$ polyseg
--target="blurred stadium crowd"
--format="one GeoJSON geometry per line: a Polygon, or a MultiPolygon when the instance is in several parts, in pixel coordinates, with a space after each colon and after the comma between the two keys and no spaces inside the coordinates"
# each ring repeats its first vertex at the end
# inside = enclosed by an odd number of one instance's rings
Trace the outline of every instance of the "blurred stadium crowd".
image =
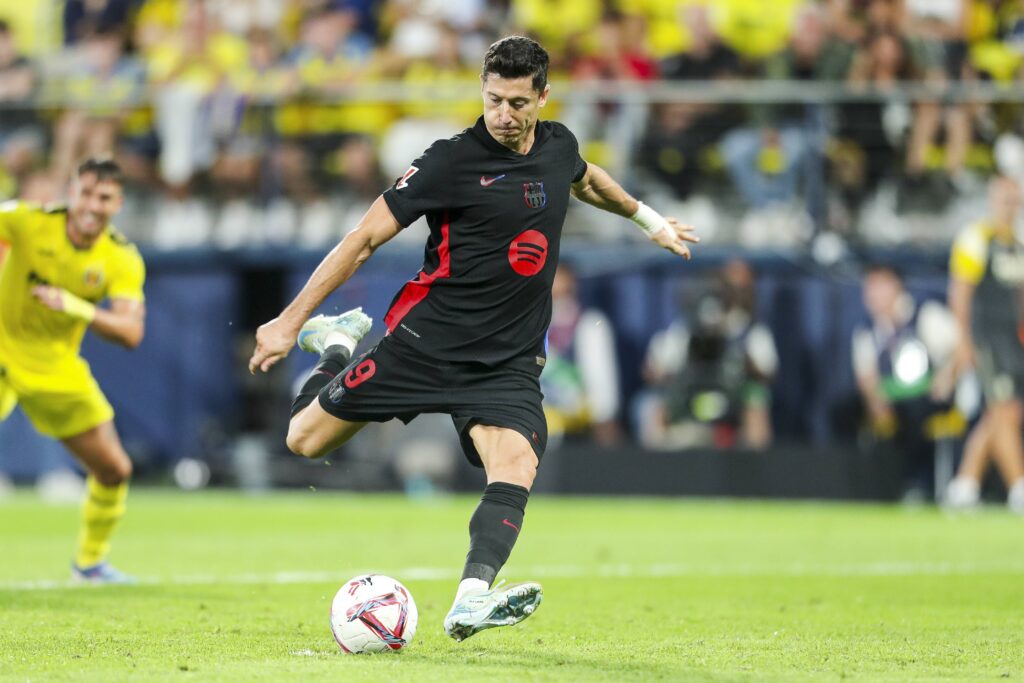
{"type": "MultiPolygon", "coordinates": [[[[138,242],[165,249],[213,245],[224,248],[267,243],[319,247],[334,240],[428,143],[471,124],[481,109],[475,84],[483,50],[496,37],[518,31],[538,38],[552,54],[553,102],[545,116],[563,119],[581,139],[585,157],[614,170],[634,191],[701,226],[707,239],[753,247],[798,244],[824,229],[863,242],[948,242],[967,217],[983,212],[982,181],[994,170],[996,149],[1011,166],[1022,158],[1020,98],[972,98],[942,87],[946,84],[984,84],[1012,89],[1020,80],[1024,40],[1024,2],[1016,0],[302,0],[21,0],[0,10],[0,198],[57,199],[76,159],[112,149],[131,177],[130,199],[119,225],[138,242]],[[779,83],[766,97],[735,97],[745,82],[779,83]],[[803,88],[833,85],[831,97],[816,101],[803,88]],[[935,87],[924,96],[906,89],[910,83],[935,87]]],[[[570,219],[568,230],[623,240],[621,228],[603,226],[570,219]]]]}
{"type": "MultiPolygon", "coordinates": [[[[768,448],[774,442],[888,444],[904,458],[907,490],[938,492],[930,480],[935,448],[945,449],[943,480],[952,476],[952,445],[977,405],[954,414],[952,386],[937,387],[930,379],[950,362],[952,338],[944,306],[948,246],[960,229],[992,213],[986,187],[996,172],[1024,178],[1024,0],[65,0],[18,0],[0,8],[0,199],[61,200],[74,165],[86,155],[113,153],[127,173],[126,203],[116,225],[144,248],[149,265],[165,265],[150,270],[151,327],[188,332],[203,349],[251,345],[251,331],[288,288],[306,279],[309,257],[338,239],[431,142],[467,127],[480,115],[479,64],[487,45],[504,34],[535,36],[551,52],[553,90],[544,117],[562,120],[577,134],[585,158],[609,169],[631,192],[700,229],[702,255],[684,273],[613,250],[570,250],[555,284],[548,367],[542,378],[551,435],[615,446],[631,438],[649,449],[768,448]],[[857,261],[874,260],[881,245],[921,256],[905,273],[875,264],[862,280],[857,261]],[[233,272],[176,272],[197,249],[233,272]],[[217,251],[243,248],[281,259],[223,264],[217,251]]],[[[168,459],[218,450],[198,444],[201,424],[213,421],[238,438],[233,451],[266,455],[281,445],[273,417],[291,388],[283,376],[268,387],[237,376],[228,350],[200,365],[178,342],[144,347],[141,361],[162,391],[140,392],[162,408],[125,399],[126,432],[168,459]],[[184,410],[168,429],[149,417],[184,410]]],[[[352,445],[369,461],[389,451],[407,488],[452,477],[457,447],[446,421],[421,420],[398,436],[386,427],[352,445]]],[[[410,269],[400,257],[341,292],[341,303],[381,307],[410,269]]],[[[573,207],[564,230],[591,243],[644,239],[619,220],[573,207]]],[[[404,230],[405,256],[421,248],[424,230],[404,230]]],[[[111,375],[135,372],[118,357],[108,363],[111,375]]]]}

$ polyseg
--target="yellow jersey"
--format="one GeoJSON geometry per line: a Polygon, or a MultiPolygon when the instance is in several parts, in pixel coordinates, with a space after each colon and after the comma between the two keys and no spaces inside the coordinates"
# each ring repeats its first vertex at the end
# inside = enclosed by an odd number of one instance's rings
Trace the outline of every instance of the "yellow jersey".
{"type": "Polygon", "coordinates": [[[100,238],[89,248],[79,249],[67,237],[67,213],[63,207],[45,208],[22,202],[12,201],[0,204],[0,366],[26,386],[46,387],[56,381],[74,382],[87,367],[78,354],[88,323],[42,306],[31,294],[32,286],[45,284],[63,288],[88,301],[98,303],[105,299],[125,299],[143,302],[144,264],[136,248],[111,226],[107,226],[100,238]]]}

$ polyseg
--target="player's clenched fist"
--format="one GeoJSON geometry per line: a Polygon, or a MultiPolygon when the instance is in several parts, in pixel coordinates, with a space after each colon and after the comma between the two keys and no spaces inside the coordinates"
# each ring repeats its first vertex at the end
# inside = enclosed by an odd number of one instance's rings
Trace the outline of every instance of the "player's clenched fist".
{"type": "Polygon", "coordinates": [[[32,296],[43,305],[52,310],[64,313],[72,317],[92,323],[96,315],[96,309],[95,305],[62,288],[48,285],[37,285],[32,288],[32,296]]]}
{"type": "Polygon", "coordinates": [[[297,337],[298,329],[279,318],[276,318],[258,327],[256,334],[256,346],[252,357],[249,362],[249,371],[255,375],[256,369],[266,372],[276,363],[287,356],[297,337]]]}

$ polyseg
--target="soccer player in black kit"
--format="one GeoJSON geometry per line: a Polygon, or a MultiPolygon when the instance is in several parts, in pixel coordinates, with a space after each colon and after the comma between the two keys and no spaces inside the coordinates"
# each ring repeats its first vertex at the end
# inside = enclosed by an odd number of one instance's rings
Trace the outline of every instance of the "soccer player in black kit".
{"type": "Polygon", "coordinates": [[[547,52],[533,40],[512,36],[495,42],[485,55],[481,77],[484,113],[474,126],[449,139],[436,141],[378,198],[358,224],[323,260],[296,298],[278,317],[259,327],[249,371],[265,371],[288,354],[293,344],[320,355],[320,362],[294,400],[286,445],[297,454],[316,459],[344,443],[368,423],[398,418],[407,423],[420,413],[450,413],[468,460],[486,471],[487,486],[470,522],[470,547],[455,600],[443,626],[449,636],[460,641],[486,628],[515,624],[532,614],[542,599],[541,585],[532,582],[490,588],[522,529],[525,507],[547,437],[538,379],[545,362],[545,337],[551,314],[551,287],[558,260],[560,237],[570,196],[635,221],[655,244],[689,259],[688,242],[698,241],[691,228],[664,217],[633,198],[603,170],[581,159],[576,139],[563,124],[537,120],[549,94],[547,52]],[[351,361],[352,351],[373,323],[359,308],[338,316],[306,318],[383,244],[424,214],[430,228],[423,269],[397,293],[384,319],[389,333],[369,352],[351,361]]]}

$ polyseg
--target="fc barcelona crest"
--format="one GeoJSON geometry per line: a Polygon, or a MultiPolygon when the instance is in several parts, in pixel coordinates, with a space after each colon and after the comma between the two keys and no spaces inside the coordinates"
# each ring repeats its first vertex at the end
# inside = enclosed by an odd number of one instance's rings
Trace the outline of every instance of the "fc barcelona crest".
{"type": "Polygon", "coordinates": [[[543,182],[531,182],[523,184],[524,200],[527,206],[534,209],[545,207],[547,198],[544,188],[543,182]]]}

